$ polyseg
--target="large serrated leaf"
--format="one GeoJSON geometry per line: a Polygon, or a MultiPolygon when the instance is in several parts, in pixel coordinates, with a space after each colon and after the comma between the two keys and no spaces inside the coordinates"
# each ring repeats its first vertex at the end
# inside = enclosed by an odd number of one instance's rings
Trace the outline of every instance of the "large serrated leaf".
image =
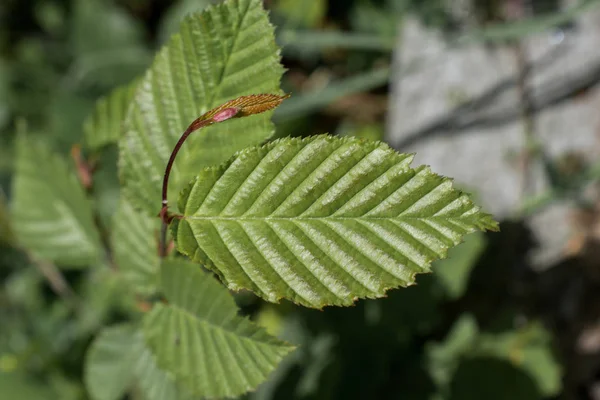
{"type": "Polygon", "coordinates": [[[145,320],[144,336],[157,361],[157,365],[172,374],[177,382],[189,389],[193,394],[208,397],[230,397],[239,395],[253,389],[265,380],[281,360],[293,347],[269,335],[261,328],[244,318],[237,315],[237,308],[230,294],[211,275],[204,273],[197,265],[180,261],[164,261],[161,270],[161,284],[169,305],[157,304],[145,320]]]}
{"type": "Polygon", "coordinates": [[[452,188],[451,180],[432,173],[428,167],[410,168],[411,155],[399,154],[383,143],[322,135],[304,139],[285,139],[242,151],[221,167],[205,169],[180,195],[179,208],[183,215],[174,225],[174,234],[179,251],[215,271],[232,290],[249,289],[270,301],[285,298],[306,306],[320,308],[325,305],[349,305],[359,297],[382,297],[387,289],[412,284],[417,273],[429,272],[431,261],[445,257],[448,248],[459,244],[464,235],[478,229],[497,229],[496,222],[472,203],[467,194],[452,188]]]}
{"type": "Polygon", "coordinates": [[[82,187],[73,171],[69,168],[65,160],[52,153],[42,144],[21,134],[17,141],[17,153],[16,172],[13,182],[12,211],[14,228],[18,241],[36,255],[44,259],[55,262],[63,266],[85,266],[97,260],[100,248],[98,232],[94,224],[91,205],[82,187]]]}
{"type": "MultiPolygon", "coordinates": [[[[160,52],[139,85],[125,123],[126,133],[120,142],[120,170],[125,192],[135,204],[154,216],[160,209],[160,191],[163,173],[171,151],[180,135],[195,118],[214,107],[240,95],[279,92],[279,83],[284,69],[279,62],[279,51],[274,41],[274,33],[261,0],[227,0],[221,4],[208,8],[203,13],[187,16],[180,29],[160,52]]],[[[270,120],[271,112],[241,120],[236,120],[206,128],[190,136],[176,160],[171,177],[171,193],[177,193],[202,167],[223,162],[236,151],[264,140],[272,134],[273,126],[270,120]]]]}
{"type": "Polygon", "coordinates": [[[116,88],[106,96],[97,101],[94,112],[85,119],[84,126],[85,141],[88,148],[94,150],[110,144],[117,143],[121,135],[123,128],[123,124],[129,106],[137,87],[137,81],[128,85],[116,88]]]}
{"type": "Polygon", "coordinates": [[[121,273],[125,279],[134,289],[138,293],[152,293],[157,290],[158,280],[158,273],[160,262],[157,247],[157,234],[160,224],[159,218],[153,218],[140,211],[136,210],[126,198],[121,197],[118,208],[113,220],[113,228],[111,240],[115,260],[121,273]]]}

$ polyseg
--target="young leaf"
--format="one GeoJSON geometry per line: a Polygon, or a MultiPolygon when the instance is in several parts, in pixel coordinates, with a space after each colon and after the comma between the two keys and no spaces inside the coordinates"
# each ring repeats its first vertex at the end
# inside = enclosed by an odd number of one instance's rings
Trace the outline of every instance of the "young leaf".
{"type": "MultiPolygon", "coordinates": [[[[125,192],[135,204],[155,216],[158,212],[157,201],[160,197],[163,172],[171,151],[181,134],[198,116],[235,97],[256,93],[277,93],[283,69],[279,62],[279,51],[274,41],[274,33],[261,0],[227,0],[222,3],[208,8],[201,13],[188,16],[182,24],[180,30],[161,51],[139,85],[125,123],[126,133],[120,142],[120,170],[125,192]]],[[[273,126],[270,120],[270,112],[242,120],[233,120],[225,124],[217,124],[191,135],[176,160],[171,179],[171,193],[177,193],[202,167],[220,163],[242,148],[261,142],[272,134],[273,126]]]]}
{"type": "Polygon", "coordinates": [[[157,249],[157,235],[160,225],[159,218],[151,217],[135,209],[127,199],[122,196],[113,220],[112,245],[115,260],[124,277],[137,293],[151,293],[157,291],[158,279],[159,259],[157,249]]]}
{"type": "Polygon", "coordinates": [[[85,381],[86,387],[92,399],[97,400],[120,400],[133,383],[133,368],[135,361],[131,348],[135,344],[134,329],[128,325],[120,325],[104,329],[93,342],[86,356],[85,381]]]}
{"type": "Polygon", "coordinates": [[[145,320],[144,335],[149,346],[156,358],[158,366],[172,374],[176,380],[196,395],[208,397],[232,397],[247,392],[263,382],[280,361],[293,347],[271,336],[247,319],[237,315],[237,308],[230,294],[211,275],[204,273],[197,265],[180,261],[164,261],[161,270],[161,283],[169,305],[157,304],[145,320]]]}
{"type": "Polygon", "coordinates": [[[21,134],[17,141],[17,152],[16,173],[13,183],[12,209],[14,228],[18,241],[39,257],[66,266],[84,266],[97,260],[99,253],[99,236],[94,224],[91,206],[80,183],[74,173],[70,170],[65,161],[56,155],[50,153],[47,147],[21,134]]]}
{"type": "Polygon", "coordinates": [[[326,305],[348,305],[360,297],[374,298],[383,296],[388,289],[413,284],[416,273],[429,272],[431,261],[445,257],[448,248],[457,245],[465,234],[478,230],[497,230],[497,223],[473,204],[468,195],[452,188],[451,180],[432,173],[428,167],[409,168],[412,155],[399,154],[383,143],[322,135],[304,139],[284,139],[242,151],[221,167],[204,169],[181,194],[179,204],[182,219],[176,220],[173,230],[178,250],[217,272],[230,289],[250,289],[270,302],[285,298],[309,307],[321,308],[326,305]]]}
{"type": "Polygon", "coordinates": [[[126,86],[118,87],[106,96],[98,100],[95,107],[94,113],[87,117],[84,123],[84,127],[85,141],[89,149],[95,150],[109,144],[115,143],[120,139],[123,128],[123,124],[128,107],[133,98],[137,85],[137,81],[126,86]]]}

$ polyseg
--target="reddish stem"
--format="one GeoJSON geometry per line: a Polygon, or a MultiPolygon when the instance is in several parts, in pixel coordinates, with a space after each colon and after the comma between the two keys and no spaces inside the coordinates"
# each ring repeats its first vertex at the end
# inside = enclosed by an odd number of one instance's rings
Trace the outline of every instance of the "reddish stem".
{"type": "Polygon", "coordinates": [[[168,212],[168,183],[171,171],[176,157],[183,144],[192,132],[217,122],[221,122],[231,118],[237,115],[240,109],[235,107],[231,107],[218,111],[212,118],[204,119],[202,116],[191,123],[181,136],[174,147],[166,166],[163,178],[161,209],[159,215],[162,222],[159,243],[159,256],[163,259],[167,254],[167,246],[166,239],[168,226],[175,216],[168,212]]]}

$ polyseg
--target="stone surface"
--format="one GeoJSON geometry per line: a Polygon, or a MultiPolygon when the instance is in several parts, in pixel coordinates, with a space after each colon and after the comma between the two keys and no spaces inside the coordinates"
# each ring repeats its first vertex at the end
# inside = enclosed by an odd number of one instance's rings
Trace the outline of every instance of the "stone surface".
{"type": "MultiPolygon", "coordinates": [[[[511,217],[527,197],[541,194],[550,189],[548,176],[540,158],[534,159],[524,168],[519,155],[524,153],[526,139],[520,92],[516,84],[519,70],[516,50],[512,47],[476,45],[453,47],[446,44],[441,34],[422,28],[416,21],[409,21],[404,26],[396,54],[386,140],[400,151],[417,153],[415,164],[428,164],[438,173],[456,178],[457,183],[476,192],[482,204],[500,219],[511,217]]],[[[596,9],[577,20],[575,30],[551,32],[527,38],[523,43],[523,52],[529,62],[528,85],[534,111],[533,123],[535,139],[541,147],[545,157],[555,159],[570,151],[580,153],[586,161],[594,162],[600,154],[600,89],[595,86],[600,77],[600,11],[596,9]]],[[[540,269],[560,259],[571,230],[568,220],[571,206],[565,202],[539,211],[529,221],[541,245],[540,251],[531,256],[540,269]]]]}

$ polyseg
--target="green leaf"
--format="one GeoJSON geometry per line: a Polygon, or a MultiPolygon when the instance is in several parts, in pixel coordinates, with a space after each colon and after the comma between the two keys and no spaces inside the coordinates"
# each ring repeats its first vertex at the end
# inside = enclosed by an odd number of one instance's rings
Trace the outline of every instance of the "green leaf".
{"type": "Polygon", "coordinates": [[[18,241],[36,255],[44,259],[66,266],[84,266],[97,260],[99,255],[99,236],[94,224],[91,205],[83,189],[76,176],[63,159],[52,153],[47,147],[35,140],[24,135],[20,135],[17,140],[17,151],[16,172],[13,182],[13,192],[12,203],[13,225],[18,241]]]}
{"type": "Polygon", "coordinates": [[[0,187],[0,244],[4,243],[7,244],[12,244],[14,240],[14,235],[13,231],[9,217],[9,213],[7,201],[6,197],[4,193],[0,187]]]}
{"type": "Polygon", "coordinates": [[[534,380],[540,392],[546,397],[557,396],[562,390],[562,369],[552,350],[552,335],[538,322],[533,322],[517,330],[500,334],[482,334],[479,343],[478,354],[491,355],[509,360],[513,365],[526,371],[534,380]]]}
{"type": "Polygon", "coordinates": [[[120,139],[127,110],[137,87],[136,81],[128,85],[120,87],[114,90],[108,95],[98,100],[95,107],[94,113],[87,117],[84,123],[84,131],[86,144],[89,149],[94,150],[116,142],[120,139]]]}
{"type": "Polygon", "coordinates": [[[131,386],[134,378],[133,367],[135,362],[134,355],[130,348],[135,344],[134,329],[131,325],[118,325],[103,330],[96,338],[92,344],[86,356],[85,381],[86,387],[93,400],[119,400],[131,386]]]}
{"type": "Polygon", "coordinates": [[[169,305],[157,304],[145,320],[144,329],[145,338],[156,358],[158,366],[173,374],[178,383],[187,387],[194,394],[209,397],[230,397],[239,395],[253,389],[265,380],[281,360],[293,347],[269,335],[261,328],[244,318],[237,315],[237,308],[231,295],[211,276],[203,272],[199,266],[187,262],[175,261],[164,261],[161,270],[161,284],[169,305]]]}
{"type": "Polygon", "coordinates": [[[144,394],[144,398],[150,400],[191,400],[190,396],[175,384],[165,371],[159,369],[151,352],[145,343],[142,332],[127,324],[106,328],[99,334],[90,347],[86,356],[85,375],[85,384],[93,400],[114,400],[121,399],[128,390],[135,386],[144,394]]]}
{"type": "Polygon", "coordinates": [[[192,397],[187,390],[177,385],[171,376],[157,366],[156,361],[151,351],[146,344],[142,332],[138,332],[133,350],[137,361],[134,367],[134,371],[139,389],[144,395],[144,399],[149,400],[196,400],[196,398],[192,397]]]}
{"type": "Polygon", "coordinates": [[[151,293],[157,291],[158,279],[158,271],[160,262],[158,257],[157,234],[160,227],[160,220],[156,217],[151,217],[135,209],[127,199],[122,196],[113,220],[113,228],[111,240],[115,261],[127,282],[133,287],[137,293],[151,293]]]}
{"type": "Polygon", "coordinates": [[[194,12],[202,11],[212,3],[215,3],[215,0],[180,0],[170,7],[161,19],[158,31],[158,36],[161,43],[166,41],[172,34],[176,33],[185,16],[194,12]]]}
{"type": "Polygon", "coordinates": [[[230,289],[249,289],[269,301],[285,298],[309,307],[321,308],[325,305],[350,305],[358,298],[381,298],[389,288],[412,285],[416,274],[429,271],[432,260],[445,257],[447,249],[458,244],[463,236],[478,229],[497,229],[497,223],[488,215],[481,212],[463,192],[453,189],[451,180],[434,174],[427,167],[409,168],[413,155],[399,154],[384,144],[350,137],[342,138],[321,135],[303,139],[281,139],[264,146],[245,149],[221,167],[204,169],[181,194],[178,206],[184,217],[174,223],[173,232],[179,251],[217,272],[230,289]]]}
{"type": "MultiPolygon", "coordinates": [[[[120,142],[120,171],[125,193],[134,203],[154,216],[160,209],[160,192],[163,173],[171,151],[180,136],[192,121],[205,112],[240,95],[279,92],[279,84],[283,69],[279,62],[279,51],[274,42],[274,34],[261,0],[228,0],[221,4],[207,8],[204,12],[187,17],[182,24],[180,30],[160,52],[139,85],[125,124],[127,133],[120,142]]],[[[223,162],[236,151],[262,141],[272,135],[271,112],[212,126],[195,133],[185,143],[175,162],[170,182],[171,193],[176,194],[202,167],[223,162]]]]}
{"type": "Polygon", "coordinates": [[[50,400],[56,398],[55,393],[47,386],[24,374],[19,372],[7,373],[0,371],[0,391],[3,399],[18,400],[50,400]]]}
{"type": "Polygon", "coordinates": [[[445,288],[447,294],[451,299],[455,299],[463,295],[466,289],[471,272],[479,257],[486,247],[486,242],[485,237],[480,231],[466,237],[464,243],[450,250],[448,254],[448,258],[435,263],[436,276],[445,288]]]}
{"type": "Polygon", "coordinates": [[[323,20],[327,12],[327,1],[323,0],[305,0],[301,2],[294,0],[279,0],[275,5],[274,12],[281,15],[284,19],[283,25],[287,27],[306,28],[318,26],[323,20]]]}
{"type": "MultiPolygon", "coordinates": [[[[464,313],[455,323],[443,343],[429,343],[427,350],[427,354],[430,373],[439,387],[448,389],[453,375],[459,375],[460,381],[464,378],[459,370],[464,360],[475,360],[484,358],[508,363],[527,375],[540,393],[545,397],[552,397],[558,395],[562,389],[561,379],[562,373],[560,365],[553,354],[551,344],[551,335],[539,322],[533,322],[519,329],[501,333],[481,333],[474,318],[470,315],[464,313]]],[[[491,365],[489,373],[493,374],[491,365]]]]}

